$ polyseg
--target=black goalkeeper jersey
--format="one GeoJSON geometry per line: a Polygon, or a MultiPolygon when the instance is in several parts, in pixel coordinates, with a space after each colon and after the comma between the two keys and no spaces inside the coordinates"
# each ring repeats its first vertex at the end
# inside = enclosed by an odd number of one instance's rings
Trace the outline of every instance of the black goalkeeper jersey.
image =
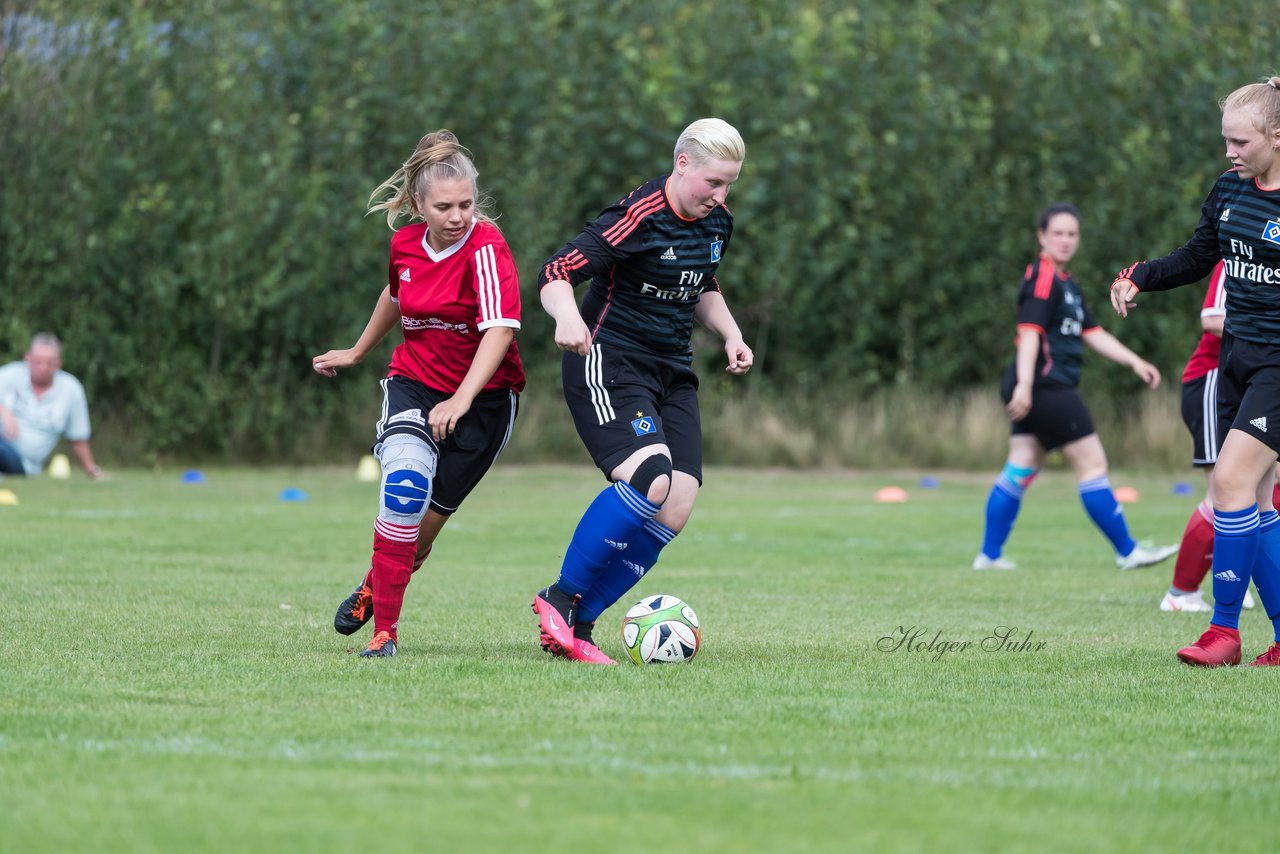
{"type": "Polygon", "coordinates": [[[1280,343],[1280,189],[1262,190],[1255,180],[1241,181],[1233,171],[1220,176],[1204,203],[1200,220],[1193,237],[1186,245],[1159,259],[1138,263],[1128,275],[1141,291],[1159,291],[1199,281],[1209,275],[1219,259],[1224,263],[1224,285],[1226,293],[1226,331],[1238,338],[1259,343],[1280,343]]]}
{"type": "Polygon", "coordinates": [[[685,364],[692,363],[691,338],[695,307],[702,292],[720,290],[715,273],[732,237],[733,217],[722,205],[700,220],[681,219],[665,196],[666,175],[644,183],[616,204],[607,208],[579,234],[545,263],[539,275],[539,288],[551,281],[565,280],[574,286],[591,279],[580,309],[594,341],[658,355],[685,364]]]}

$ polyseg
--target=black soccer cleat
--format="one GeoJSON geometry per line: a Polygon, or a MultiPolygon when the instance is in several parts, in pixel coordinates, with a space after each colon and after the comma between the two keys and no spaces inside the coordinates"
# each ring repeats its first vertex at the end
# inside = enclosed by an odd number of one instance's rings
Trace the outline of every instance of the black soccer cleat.
{"type": "Polygon", "coordinates": [[[397,643],[391,636],[389,632],[384,631],[376,633],[374,637],[369,643],[366,649],[359,654],[360,657],[391,657],[397,654],[397,643]]]}
{"type": "Polygon", "coordinates": [[[344,600],[337,609],[334,620],[334,627],[337,632],[343,635],[351,635],[364,626],[373,617],[373,600],[371,588],[364,584],[362,580],[353,593],[344,600]]]}

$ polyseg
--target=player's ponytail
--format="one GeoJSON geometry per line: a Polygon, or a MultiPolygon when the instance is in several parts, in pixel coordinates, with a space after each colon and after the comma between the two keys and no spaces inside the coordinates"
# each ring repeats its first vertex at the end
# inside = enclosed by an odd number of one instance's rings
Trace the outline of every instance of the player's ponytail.
{"type": "Polygon", "coordinates": [[[1238,110],[1249,110],[1255,114],[1258,130],[1268,133],[1280,128],[1280,76],[1271,76],[1263,82],[1248,84],[1236,90],[1222,100],[1220,104],[1223,113],[1238,110]]]}
{"type": "MultiPolygon", "coordinates": [[[[467,151],[447,128],[426,134],[421,138],[409,159],[370,194],[368,213],[385,210],[388,224],[394,231],[396,218],[407,213],[412,219],[423,219],[422,212],[418,209],[413,195],[425,196],[434,182],[442,179],[465,180],[470,182],[475,193],[479,195],[477,184],[478,173],[467,151]]],[[[483,221],[492,221],[484,208],[484,200],[476,198],[475,219],[483,221]]]]}

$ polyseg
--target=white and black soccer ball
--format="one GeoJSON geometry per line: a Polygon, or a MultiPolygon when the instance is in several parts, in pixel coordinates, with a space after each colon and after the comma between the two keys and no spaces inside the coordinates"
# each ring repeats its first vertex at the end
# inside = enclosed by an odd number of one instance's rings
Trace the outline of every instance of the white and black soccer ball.
{"type": "Polygon", "coordinates": [[[670,595],[658,594],[644,598],[629,609],[622,622],[622,641],[630,659],[637,664],[678,663],[687,662],[695,656],[700,646],[700,623],[694,610],[679,598],[670,595]]]}

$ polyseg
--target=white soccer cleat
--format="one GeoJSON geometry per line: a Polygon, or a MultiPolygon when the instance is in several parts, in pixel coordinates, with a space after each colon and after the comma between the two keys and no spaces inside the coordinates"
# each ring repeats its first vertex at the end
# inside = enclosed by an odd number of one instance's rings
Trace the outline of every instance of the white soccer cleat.
{"type": "Polygon", "coordinates": [[[1017,564],[1003,557],[991,558],[980,552],[974,559],[972,565],[972,570],[1016,570],[1017,564]]]}
{"type": "Polygon", "coordinates": [[[1133,570],[1157,564],[1176,554],[1179,548],[1178,544],[1160,547],[1147,547],[1137,544],[1130,554],[1126,556],[1117,556],[1116,565],[1121,570],[1133,570]]]}
{"type": "Polygon", "coordinates": [[[1175,595],[1166,590],[1159,609],[1163,612],[1212,612],[1213,606],[1206,601],[1202,591],[1198,590],[1180,595],[1175,595]]]}

